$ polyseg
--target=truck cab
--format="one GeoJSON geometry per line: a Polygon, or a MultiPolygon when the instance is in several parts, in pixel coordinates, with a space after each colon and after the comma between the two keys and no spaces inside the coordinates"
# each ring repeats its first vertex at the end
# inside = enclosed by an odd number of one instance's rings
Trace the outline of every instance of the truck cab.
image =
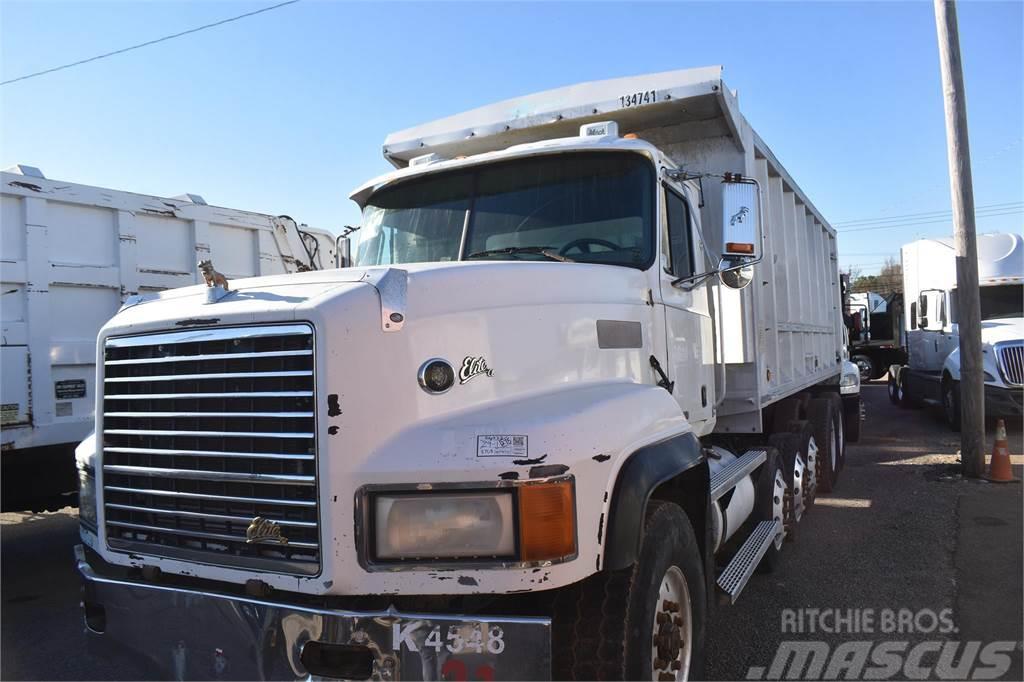
{"type": "MultiPolygon", "coordinates": [[[[960,378],[958,292],[952,241],[947,239],[917,241],[902,248],[904,287],[910,306],[906,316],[906,333],[908,341],[908,365],[895,367],[890,382],[890,395],[895,402],[939,404],[951,429],[960,430],[960,378]]],[[[1024,243],[1021,235],[1005,233],[978,234],[978,258],[986,412],[990,416],[1021,416],[1024,384],[1024,243]]]]}
{"type": "Polygon", "coordinates": [[[140,653],[166,676],[210,677],[388,679],[689,679],[702,677],[706,624],[715,602],[735,602],[757,568],[768,571],[816,496],[835,487],[844,459],[844,399],[857,397],[844,373],[835,233],[748,124],[715,67],[579,85],[484,107],[388,136],[383,152],[397,169],[357,188],[351,195],[364,212],[360,226],[339,243],[341,269],[183,288],[132,301],[99,334],[96,435],[79,447],[83,546],[78,550],[87,631],[97,646],[140,653]]]}

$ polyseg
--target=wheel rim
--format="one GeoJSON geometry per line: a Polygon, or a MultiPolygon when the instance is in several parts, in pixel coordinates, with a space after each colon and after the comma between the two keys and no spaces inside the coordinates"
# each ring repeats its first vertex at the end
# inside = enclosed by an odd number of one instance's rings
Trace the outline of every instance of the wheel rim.
{"type": "Polygon", "coordinates": [[[855,364],[857,365],[862,379],[870,379],[870,376],[872,369],[871,365],[865,360],[859,358],[855,360],[855,364]]]}
{"type": "Polygon", "coordinates": [[[783,531],[777,535],[774,544],[776,550],[781,549],[785,534],[785,500],[789,492],[781,469],[777,469],[775,475],[773,498],[773,520],[778,521],[782,525],[783,531]]]}
{"type": "Polygon", "coordinates": [[[805,464],[806,470],[803,479],[803,493],[805,501],[805,508],[809,506],[809,502],[813,497],[817,486],[818,464],[819,451],[812,438],[809,444],[805,464]]]}
{"type": "Polygon", "coordinates": [[[793,484],[791,492],[792,498],[792,518],[795,523],[799,523],[802,519],[804,508],[804,499],[806,492],[804,485],[804,477],[807,469],[803,455],[798,452],[794,459],[792,475],[793,480],[793,484]]]}
{"type": "Polygon", "coordinates": [[[692,651],[692,608],[690,596],[685,577],[679,568],[674,565],[669,567],[661,581],[654,616],[651,658],[652,662],[652,680],[687,680],[692,651]]]}

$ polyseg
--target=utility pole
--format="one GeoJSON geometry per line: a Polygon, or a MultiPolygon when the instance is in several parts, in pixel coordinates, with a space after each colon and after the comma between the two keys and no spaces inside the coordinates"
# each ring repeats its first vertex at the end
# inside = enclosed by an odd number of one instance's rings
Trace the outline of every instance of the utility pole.
{"type": "Polygon", "coordinates": [[[970,477],[981,477],[985,471],[984,393],[975,215],[968,137],[966,105],[955,4],[954,0],[934,0],[944,100],[956,259],[960,363],[961,456],[963,475],[970,477]]]}

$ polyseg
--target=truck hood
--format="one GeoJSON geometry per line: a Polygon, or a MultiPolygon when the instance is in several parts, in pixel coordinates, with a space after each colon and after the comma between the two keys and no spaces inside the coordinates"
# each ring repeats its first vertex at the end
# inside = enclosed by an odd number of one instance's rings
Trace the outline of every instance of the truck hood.
{"type": "MultiPolygon", "coordinates": [[[[381,290],[398,281],[403,315],[408,321],[457,312],[499,308],[506,305],[523,306],[564,303],[646,303],[647,280],[641,271],[626,267],[577,263],[478,261],[468,262],[407,264],[396,267],[347,268],[231,280],[229,293],[214,303],[207,303],[208,287],[199,285],[130,297],[109,325],[118,327],[118,333],[125,333],[124,327],[144,327],[185,328],[220,324],[228,318],[233,323],[260,322],[269,319],[300,319],[303,310],[318,306],[352,289],[369,285],[381,290]]],[[[381,307],[388,306],[386,291],[380,298],[381,307]]]]}
{"type": "Polygon", "coordinates": [[[986,321],[982,321],[982,339],[983,343],[990,345],[1003,342],[1024,340],[1024,317],[1019,317],[1015,318],[1005,318],[986,321]]]}

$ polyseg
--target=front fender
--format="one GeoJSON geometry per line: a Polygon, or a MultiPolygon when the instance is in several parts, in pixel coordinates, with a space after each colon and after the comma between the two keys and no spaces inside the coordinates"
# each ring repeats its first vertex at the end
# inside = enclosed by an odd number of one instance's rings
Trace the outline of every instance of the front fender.
{"type": "Polygon", "coordinates": [[[355,474],[360,485],[405,484],[410,482],[481,483],[571,475],[575,478],[576,502],[577,556],[572,560],[539,570],[530,568],[458,569],[459,581],[450,580],[450,572],[436,570],[368,571],[358,581],[358,592],[397,592],[421,594],[498,593],[555,588],[574,583],[602,569],[606,546],[613,536],[617,545],[636,535],[637,527],[629,528],[630,520],[641,514],[652,486],[694,463],[700,452],[699,443],[674,399],[662,388],[628,382],[597,382],[581,385],[577,384],[509,401],[495,401],[461,413],[409,426],[370,455],[355,474]],[[494,455],[480,450],[478,437],[493,434],[524,435],[528,453],[494,455]]]}
{"type": "MultiPolygon", "coordinates": [[[[949,354],[943,364],[943,375],[947,374],[955,381],[960,381],[960,351],[958,347],[949,354]]],[[[986,371],[988,368],[986,365],[985,367],[986,371]]]]}

